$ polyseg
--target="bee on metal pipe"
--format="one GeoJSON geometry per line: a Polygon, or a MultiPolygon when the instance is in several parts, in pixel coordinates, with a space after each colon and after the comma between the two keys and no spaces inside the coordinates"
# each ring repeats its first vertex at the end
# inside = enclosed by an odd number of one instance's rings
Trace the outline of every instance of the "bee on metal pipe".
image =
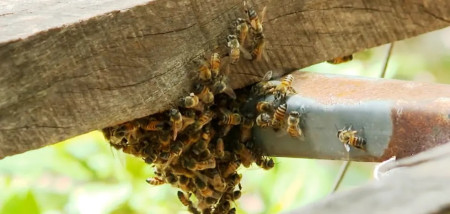
{"type": "Polygon", "coordinates": [[[272,158],[268,158],[264,156],[260,156],[262,157],[256,159],[255,163],[262,168],[266,170],[268,170],[274,167],[275,164],[272,158]]]}
{"type": "Polygon", "coordinates": [[[299,128],[300,120],[300,113],[296,111],[291,111],[289,114],[289,116],[287,122],[288,126],[286,131],[293,137],[299,137],[302,135],[302,131],[300,127],[299,128]]]}
{"type": "Polygon", "coordinates": [[[204,82],[210,82],[212,79],[212,73],[210,67],[210,66],[206,60],[204,59],[199,60],[194,62],[199,66],[198,69],[199,75],[199,79],[204,82]]]}
{"type": "Polygon", "coordinates": [[[286,96],[291,94],[295,94],[296,92],[291,85],[294,79],[294,77],[290,74],[289,74],[281,81],[279,85],[277,85],[273,92],[273,94],[276,100],[280,100],[286,98],[286,96]]]}
{"type": "Polygon", "coordinates": [[[183,122],[181,113],[176,109],[172,108],[169,113],[170,117],[170,121],[172,125],[172,129],[173,133],[172,136],[173,136],[173,140],[176,140],[177,134],[182,128],[183,126],[183,122]]]}
{"type": "Polygon", "coordinates": [[[352,60],[353,59],[353,55],[347,55],[345,56],[337,57],[330,60],[327,60],[328,63],[333,64],[339,64],[347,62],[352,60]]]}
{"type": "Polygon", "coordinates": [[[271,80],[273,73],[272,71],[268,71],[263,77],[260,82],[259,82],[256,84],[251,88],[251,92],[256,96],[266,95],[267,94],[271,92],[276,86],[273,82],[268,82],[271,80]]]}
{"type": "Polygon", "coordinates": [[[271,120],[272,122],[271,116],[267,113],[261,113],[261,115],[260,113],[256,119],[256,125],[260,127],[267,127],[271,125],[271,120]]]}
{"type": "Polygon", "coordinates": [[[257,109],[258,113],[262,113],[265,112],[270,114],[273,113],[274,109],[274,108],[271,102],[265,101],[262,101],[258,102],[256,106],[256,111],[257,109]]]}
{"type": "Polygon", "coordinates": [[[337,136],[339,140],[343,143],[347,152],[351,151],[350,150],[350,146],[366,151],[366,141],[364,138],[356,136],[357,132],[358,131],[352,130],[352,126],[349,126],[347,130],[344,126],[344,128],[337,131],[337,136]]]}
{"type": "Polygon", "coordinates": [[[283,126],[286,112],[287,106],[285,103],[281,105],[276,109],[276,110],[273,117],[271,125],[274,130],[277,131],[283,126]]]}
{"type": "Polygon", "coordinates": [[[233,113],[224,108],[220,108],[221,114],[222,112],[221,120],[219,121],[219,125],[238,125],[241,123],[241,119],[242,119],[241,115],[237,113],[233,113]]]}

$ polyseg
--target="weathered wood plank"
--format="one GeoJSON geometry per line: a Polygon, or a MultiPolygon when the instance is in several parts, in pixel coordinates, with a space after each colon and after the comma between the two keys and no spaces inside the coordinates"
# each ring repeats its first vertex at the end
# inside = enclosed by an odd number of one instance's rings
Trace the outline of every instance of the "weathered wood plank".
{"type": "MultiPolygon", "coordinates": [[[[237,17],[244,17],[242,2],[238,0],[212,1],[169,1],[157,0],[141,6],[137,6],[123,11],[115,11],[73,24],[52,29],[39,29],[39,33],[23,39],[19,33],[16,40],[0,43],[0,141],[0,157],[42,147],[85,132],[150,114],[166,109],[179,97],[187,93],[195,77],[195,68],[191,61],[203,56],[205,51],[218,47],[221,54],[225,53],[224,45],[230,22],[237,17]]],[[[430,1],[415,0],[406,2],[398,0],[384,1],[380,0],[296,1],[270,1],[260,0],[251,2],[258,10],[267,5],[267,13],[264,21],[267,59],[260,62],[242,61],[232,68],[231,80],[234,87],[241,87],[255,81],[269,69],[274,70],[278,75],[338,56],[421,34],[448,26],[450,22],[450,2],[444,0],[430,1]]],[[[11,36],[15,25],[24,26],[30,15],[25,14],[23,21],[1,26],[11,36]]],[[[59,7],[57,13],[65,9],[70,14],[72,10],[68,3],[59,7]]],[[[3,15],[0,20],[9,16],[3,15]]]]}

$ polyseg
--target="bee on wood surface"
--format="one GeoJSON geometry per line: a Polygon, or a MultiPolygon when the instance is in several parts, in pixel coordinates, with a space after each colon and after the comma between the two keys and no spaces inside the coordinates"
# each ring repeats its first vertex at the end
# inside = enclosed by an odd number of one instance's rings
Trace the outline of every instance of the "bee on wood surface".
{"type": "Polygon", "coordinates": [[[271,116],[267,113],[261,113],[261,115],[260,113],[256,119],[256,125],[260,127],[267,127],[271,125],[272,120],[271,116]]]}
{"type": "Polygon", "coordinates": [[[242,120],[242,122],[240,128],[240,142],[244,143],[245,142],[249,140],[252,136],[252,129],[254,124],[254,120],[247,117],[243,117],[242,120]]]}
{"type": "Polygon", "coordinates": [[[239,41],[240,45],[244,45],[247,37],[249,28],[247,24],[247,21],[241,18],[237,18],[236,23],[235,21],[236,29],[237,34],[238,32],[239,41]]]}
{"type": "Polygon", "coordinates": [[[247,59],[252,59],[252,57],[250,53],[244,48],[240,45],[239,41],[236,35],[228,35],[227,40],[227,45],[229,49],[229,53],[228,54],[230,58],[230,62],[231,64],[235,64],[239,61],[241,53],[242,53],[243,57],[247,59]]]}
{"type": "Polygon", "coordinates": [[[262,34],[258,34],[256,35],[255,35],[252,47],[251,56],[251,60],[260,60],[263,55],[263,53],[265,46],[265,36],[262,34]]]}
{"type": "Polygon", "coordinates": [[[219,53],[213,53],[211,56],[210,62],[212,78],[215,79],[219,74],[221,64],[220,57],[219,53]]]}
{"type": "Polygon", "coordinates": [[[181,98],[179,103],[181,107],[188,108],[195,108],[199,103],[199,99],[194,93],[190,93],[190,95],[185,97],[181,98]]]}
{"type": "Polygon", "coordinates": [[[275,112],[272,120],[272,124],[271,124],[274,130],[277,131],[283,126],[284,122],[285,115],[286,113],[287,105],[284,103],[277,108],[275,112]]]}
{"type": "Polygon", "coordinates": [[[171,109],[169,114],[170,116],[170,121],[172,125],[172,127],[173,135],[172,133],[173,140],[176,140],[177,135],[178,131],[180,131],[181,130],[183,126],[183,122],[181,113],[176,109],[171,109]]]}
{"type": "Polygon", "coordinates": [[[366,149],[366,142],[364,138],[356,136],[357,132],[357,131],[351,129],[352,127],[351,125],[347,130],[344,126],[344,128],[340,130],[338,130],[337,135],[338,139],[343,143],[347,152],[351,151],[350,150],[350,146],[352,146],[354,147],[365,151],[366,149]]]}
{"type": "Polygon", "coordinates": [[[245,1],[244,2],[244,8],[249,20],[251,28],[256,33],[262,33],[263,29],[263,24],[262,26],[263,21],[266,11],[266,7],[264,7],[260,14],[262,16],[260,17],[259,17],[254,8],[245,1]]]}
{"type": "Polygon", "coordinates": [[[199,79],[204,82],[210,82],[212,79],[212,73],[210,69],[210,64],[209,66],[208,62],[203,59],[203,60],[196,61],[196,65],[197,63],[199,67],[198,69],[199,73],[199,79]]]}
{"type": "Polygon", "coordinates": [[[214,102],[214,95],[209,88],[209,87],[199,83],[194,86],[194,92],[201,101],[206,104],[210,104],[214,102]]]}
{"type": "Polygon", "coordinates": [[[353,55],[347,55],[345,56],[337,57],[330,60],[327,60],[328,63],[333,64],[338,64],[347,62],[352,60],[353,59],[353,55]]]}
{"type": "Polygon", "coordinates": [[[295,94],[296,92],[291,85],[294,79],[294,77],[290,74],[283,78],[283,79],[280,83],[280,84],[276,86],[275,91],[274,89],[273,94],[276,100],[280,100],[285,98],[287,95],[291,94],[295,94]]]}
{"type": "Polygon", "coordinates": [[[147,177],[146,182],[149,184],[157,186],[157,185],[161,185],[165,183],[165,181],[158,177],[154,177],[152,178],[148,178],[147,177]]]}
{"type": "Polygon", "coordinates": [[[288,118],[287,122],[288,126],[286,131],[293,137],[299,137],[302,135],[302,131],[300,127],[299,128],[300,120],[300,116],[299,112],[295,111],[291,111],[288,118]]]}
{"type": "Polygon", "coordinates": [[[213,83],[212,87],[212,91],[217,94],[223,93],[227,94],[230,98],[235,99],[236,99],[236,95],[229,82],[227,75],[222,75],[213,83]]]}

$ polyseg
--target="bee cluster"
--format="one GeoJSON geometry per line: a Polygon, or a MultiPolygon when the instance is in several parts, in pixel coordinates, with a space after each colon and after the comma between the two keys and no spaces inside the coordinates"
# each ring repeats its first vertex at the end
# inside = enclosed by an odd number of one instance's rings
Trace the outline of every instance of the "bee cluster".
{"type": "MultiPolygon", "coordinates": [[[[261,55],[264,43],[262,29],[262,24],[254,9],[245,3],[245,9],[248,19],[238,18],[232,25],[233,29],[232,34],[227,37],[227,45],[229,50],[227,56],[221,57],[219,53],[212,53],[208,60],[198,60],[198,81],[194,84],[193,92],[179,100],[178,107],[156,114],[119,124],[102,130],[110,145],[116,149],[143,159],[146,163],[153,166],[156,176],[147,179],[147,184],[156,185],[169,184],[180,189],[177,194],[180,201],[193,213],[235,213],[236,209],[231,207],[231,203],[240,198],[242,187],[240,183],[242,175],[236,172],[240,166],[249,167],[254,163],[264,169],[270,169],[275,166],[273,159],[266,156],[254,143],[252,137],[252,128],[256,120],[252,113],[243,113],[242,108],[247,102],[252,91],[257,91],[261,89],[239,89],[236,94],[228,83],[228,75],[230,71],[230,66],[236,63],[245,49],[240,44],[244,44],[246,39],[252,39],[251,52],[248,59],[258,59],[261,55]],[[192,194],[197,199],[191,200],[192,194]],[[246,38],[249,30],[250,36],[246,38]]],[[[261,87],[260,83],[254,87],[261,87]]]]}

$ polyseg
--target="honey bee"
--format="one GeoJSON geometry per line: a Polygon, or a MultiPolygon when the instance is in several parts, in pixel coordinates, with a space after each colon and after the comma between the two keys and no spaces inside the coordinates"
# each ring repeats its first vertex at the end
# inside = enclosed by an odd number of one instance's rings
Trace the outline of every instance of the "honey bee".
{"type": "Polygon", "coordinates": [[[242,122],[240,128],[241,133],[240,138],[240,142],[244,142],[248,141],[251,137],[252,135],[252,131],[251,131],[254,124],[254,120],[247,117],[243,117],[242,122]]]}
{"type": "Polygon", "coordinates": [[[222,195],[218,192],[212,189],[201,179],[197,177],[197,178],[194,179],[194,183],[200,192],[200,194],[204,197],[211,197],[217,199],[219,199],[221,196],[222,195]]]}
{"type": "Polygon", "coordinates": [[[234,91],[230,85],[229,85],[227,76],[226,75],[222,75],[217,81],[216,80],[212,86],[212,88],[213,92],[217,94],[223,93],[227,94],[230,98],[235,99],[236,99],[236,95],[234,91]]]}
{"type": "Polygon", "coordinates": [[[214,188],[216,190],[220,192],[224,192],[227,186],[224,179],[221,177],[217,170],[215,170],[215,173],[211,182],[211,184],[214,188]]]}
{"type": "Polygon", "coordinates": [[[252,59],[252,57],[250,53],[244,48],[240,45],[239,41],[236,35],[228,35],[227,40],[227,46],[231,49],[229,50],[230,62],[231,64],[235,64],[239,61],[241,52],[245,59],[252,59]]]}
{"type": "Polygon", "coordinates": [[[220,62],[221,64],[219,53],[213,53],[211,56],[210,62],[212,78],[214,79],[215,78],[219,75],[220,67],[220,62]]]}
{"type": "Polygon", "coordinates": [[[236,23],[235,21],[236,29],[236,30],[239,34],[239,39],[240,45],[244,45],[244,44],[246,40],[246,36],[247,38],[249,28],[247,24],[247,21],[241,18],[237,18],[236,23]]]}
{"type": "Polygon", "coordinates": [[[352,146],[354,147],[365,151],[366,149],[366,142],[364,138],[356,136],[357,132],[357,131],[351,129],[352,127],[351,125],[347,130],[344,126],[344,128],[340,130],[338,130],[337,135],[338,139],[343,143],[347,152],[351,151],[350,150],[350,146],[352,146]]]}
{"type": "Polygon", "coordinates": [[[299,137],[302,135],[302,131],[299,126],[300,120],[300,116],[299,112],[295,111],[291,111],[288,118],[287,125],[288,123],[287,132],[293,137],[299,137]]]}
{"type": "Polygon", "coordinates": [[[256,119],[256,122],[257,126],[262,127],[266,127],[270,126],[272,121],[270,115],[267,113],[261,113],[261,115],[260,113],[256,119]]]}
{"type": "Polygon", "coordinates": [[[292,87],[291,85],[293,81],[294,77],[290,74],[286,76],[275,89],[273,93],[275,98],[275,99],[279,100],[286,97],[286,95],[293,94],[297,93],[296,92],[292,87]]]}
{"type": "Polygon", "coordinates": [[[197,155],[198,155],[207,149],[208,145],[206,141],[206,140],[203,139],[199,139],[192,147],[192,152],[197,155]]]}
{"type": "Polygon", "coordinates": [[[236,190],[236,191],[226,193],[223,197],[225,200],[234,201],[238,200],[241,196],[242,194],[240,190],[236,190]]]}
{"type": "Polygon", "coordinates": [[[262,101],[258,102],[256,106],[256,110],[260,113],[261,113],[265,112],[271,114],[269,113],[273,113],[274,109],[274,108],[271,102],[265,101],[262,101]]]}
{"type": "Polygon", "coordinates": [[[171,141],[170,137],[170,133],[168,132],[160,132],[158,136],[159,143],[161,144],[161,148],[164,149],[169,149],[169,145],[171,141]]]}
{"type": "Polygon", "coordinates": [[[198,67],[199,75],[199,79],[202,81],[207,82],[211,81],[212,77],[212,73],[210,69],[210,66],[207,61],[203,60],[199,60],[201,61],[197,61],[197,64],[199,64],[199,69],[198,67]]]}
{"type": "Polygon", "coordinates": [[[190,187],[189,189],[188,187],[190,180],[189,178],[183,175],[179,175],[181,176],[178,176],[178,184],[179,188],[186,192],[189,192],[190,191],[190,187]]]}
{"type": "Polygon", "coordinates": [[[195,112],[191,109],[186,109],[182,115],[183,126],[182,127],[180,131],[184,131],[188,126],[194,124],[195,122],[196,116],[195,112]]]}
{"type": "Polygon", "coordinates": [[[216,142],[215,155],[217,158],[221,158],[224,157],[225,152],[224,149],[224,142],[222,138],[218,138],[216,142]]]}
{"type": "Polygon", "coordinates": [[[252,47],[251,56],[251,60],[260,60],[263,55],[263,53],[265,46],[265,36],[261,33],[262,34],[257,34],[255,35],[252,47]]]}
{"type": "Polygon", "coordinates": [[[222,177],[225,178],[226,178],[235,172],[239,167],[241,163],[239,162],[241,161],[236,160],[235,161],[231,161],[225,168],[222,172],[222,177]]]}
{"type": "Polygon", "coordinates": [[[258,15],[252,6],[248,5],[247,1],[244,1],[244,6],[246,14],[247,13],[251,28],[251,29],[255,31],[255,33],[262,33],[263,29],[262,23],[266,12],[266,7],[264,7],[260,14],[261,14],[261,18],[258,17],[258,15]]]}
{"type": "Polygon", "coordinates": [[[260,158],[258,158],[255,162],[257,165],[266,170],[268,170],[274,167],[274,162],[272,158],[262,157],[260,158]]]}
{"type": "Polygon", "coordinates": [[[233,113],[223,108],[220,108],[220,110],[222,114],[221,120],[219,121],[219,125],[239,125],[241,122],[241,115],[237,113],[233,113]]]}
{"type": "Polygon", "coordinates": [[[202,102],[206,104],[211,104],[213,101],[214,103],[214,94],[210,91],[209,87],[206,86],[201,84],[196,84],[194,87],[194,92],[202,102]]]}
{"type": "Polygon", "coordinates": [[[242,175],[237,173],[233,173],[233,174],[229,176],[226,180],[227,185],[231,188],[234,189],[235,186],[239,184],[240,186],[240,182],[242,178],[242,175]]]}
{"type": "Polygon", "coordinates": [[[181,130],[183,126],[183,122],[181,113],[176,109],[171,109],[169,114],[170,116],[170,121],[172,125],[173,136],[173,140],[177,140],[176,139],[178,131],[180,131],[181,130]]]}
{"type": "Polygon", "coordinates": [[[152,178],[148,178],[147,177],[146,182],[149,184],[157,186],[157,185],[161,185],[165,183],[165,181],[158,177],[154,177],[152,178]]]}
{"type": "Polygon", "coordinates": [[[199,103],[199,99],[194,93],[190,93],[190,95],[183,98],[181,98],[179,103],[181,107],[188,108],[195,108],[199,103]]]}
{"type": "Polygon", "coordinates": [[[169,126],[169,124],[165,121],[160,121],[153,118],[152,118],[148,120],[147,124],[143,125],[142,126],[143,129],[149,131],[157,131],[166,130],[169,126]]]}
{"type": "Polygon", "coordinates": [[[214,168],[216,167],[216,163],[215,158],[210,158],[210,159],[202,161],[200,161],[195,164],[195,168],[193,169],[201,171],[202,170],[214,168]]]}
{"type": "Polygon", "coordinates": [[[284,120],[286,112],[287,107],[285,103],[284,103],[277,108],[275,112],[272,120],[272,124],[271,124],[274,130],[277,131],[281,128],[284,123],[284,120]]]}
{"type": "Polygon", "coordinates": [[[200,115],[198,119],[195,123],[196,127],[195,130],[197,131],[203,128],[203,126],[210,122],[213,118],[214,118],[215,114],[214,112],[210,110],[207,110],[200,115]]]}
{"type": "Polygon", "coordinates": [[[188,211],[192,213],[193,214],[200,214],[200,212],[196,209],[198,208],[194,207],[195,206],[191,203],[188,207],[188,211]]]}
{"type": "Polygon", "coordinates": [[[217,206],[215,208],[213,213],[216,214],[220,214],[227,213],[230,209],[231,205],[229,201],[225,200],[221,200],[217,206]]]}
{"type": "Polygon", "coordinates": [[[350,61],[353,59],[353,55],[347,55],[345,56],[337,57],[327,61],[328,63],[333,64],[338,64],[350,61]]]}
{"type": "Polygon", "coordinates": [[[249,168],[253,161],[254,161],[253,156],[250,150],[246,148],[243,144],[238,142],[235,146],[236,147],[235,152],[239,155],[240,159],[241,162],[244,167],[249,168]]]}
{"type": "Polygon", "coordinates": [[[178,180],[176,176],[176,175],[173,174],[169,172],[170,173],[166,173],[165,177],[165,181],[168,183],[172,185],[176,185],[176,184],[178,180]]]}
{"type": "Polygon", "coordinates": [[[177,194],[178,197],[181,203],[185,206],[189,206],[193,203],[189,200],[190,194],[187,196],[181,191],[178,191],[177,194]]]}

